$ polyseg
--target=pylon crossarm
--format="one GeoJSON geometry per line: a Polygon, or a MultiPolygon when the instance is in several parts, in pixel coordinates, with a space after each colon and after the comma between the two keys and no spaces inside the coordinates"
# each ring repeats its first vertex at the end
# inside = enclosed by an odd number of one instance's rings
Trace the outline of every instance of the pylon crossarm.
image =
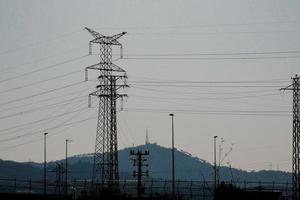
{"type": "Polygon", "coordinates": [[[96,43],[100,44],[109,45],[122,46],[122,44],[118,41],[117,40],[110,37],[105,36],[101,36],[103,37],[96,38],[90,41],[90,43],[96,43]]]}
{"type": "MultiPolygon", "coordinates": [[[[106,90],[110,90],[112,88],[110,85],[104,85],[100,84],[102,85],[97,85],[96,88],[102,91],[103,90],[108,89],[106,90]]],[[[115,85],[114,86],[113,85],[113,89],[114,87],[115,86],[117,88],[124,88],[128,86],[129,85],[119,84],[121,85],[115,85]]]]}
{"type": "Polygon", "coordinates": [[[104,37],[96,38],[90,41],[91,43],[102,44],[107,45],[111,45],[111,43],[106,36],[102,36],[104,37]]]}
{"type": "Polygon", "coordinates": [[[126,34],[126,32],[124,32],[111,36],[112,39],[110,40],[115,41],[119,38],[126,34]]]}
{"type": "Polygon", "coordinates": [[[127,98],[129,96],[126,94],[117,94],[116,97],[119,98],[125,98],[123,97],[127,98]]]}
{"type": "Polygon", "coordinates": [[[127,77],[127,76],[123,74],[121,75],[115,74],[111,74],[113,75],[109,75],[109,77],[106,76],[108,75],[99,75],[98,78],[99,79],[107,78],[111,80],[116,80],[114,81],[126,79],[127,77]]]}
{"type": "Polygon", "coordinates": [[[113,71],[120,72],[124,72],[125,74],[126,71],[120,67],[114,64],[111,64],[111,67],[113,71]]]}
{"type": "Polygon", "coordinates": [[[107,63],[99,63],[91,65],[85,68],[87,69],[85,70],[90,69],[96,70],[107,71],[111,71],[122,72],[126,72],[125,70],[118,66],[112,63],[109,64],[110,68],[107,68],[107,63]]]}
{"type": "Polygon", "coordinates": [[[280,89],[281,90],[293,90],[293,88],[290,88],[294,85],[292,84],[288,86],[280,89]]]}
{"type": "Polygon", "coordinates": [[[110,40],[110,45],[121,46],[122,46],[121,43],[116,40],[112,40],[111,42],[110,40]]]}
{"type": "Polygon", "coordinates": [[[104,37],[103,35],[89,28],[85,27],[85,28],[93,37],[97,38],[104,37]]]}
{"type": "MultiPolygon", "coordinates": [[[[100,91],[96,91],[94,92],[89,94],[88,99],[89,97],[89,103],[91,100],[91,96],[102,97],[111,97],[111,94],[102,94],[102,92],[100,91]]],[[[128,97],[128,95],[126,94],[120,94],[116,93],[115,96],[116,99],[121,98],[128,97]]]]}
{"type": "Polygon", "coordinates": [[[122,89],[127,88],[129,88],[129,85],[122,85],[116,88],[116,90],[118,90],[122,88],[122,89]]]}

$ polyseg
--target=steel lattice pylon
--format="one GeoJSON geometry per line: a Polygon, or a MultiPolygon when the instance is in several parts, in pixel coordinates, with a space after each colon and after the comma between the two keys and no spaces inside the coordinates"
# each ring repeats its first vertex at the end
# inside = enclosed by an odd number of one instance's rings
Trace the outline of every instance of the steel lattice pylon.
{"type": "Polygon", "coordinates": [[[112,63],[112,46],[115,45],[120,46],[122,51],[122,45],[116,40],[125,34],[125,32],[111,36],[105,36],[88,28],[84,28],[95,38],[89,42],[89,53],[92,54],[92,43],[96,43],[100,45],[100,62],[85,68],[87,81],[88,78],[87,73],[88,69],[98,70],[100,73],[98,78],[99,84],[96,88],[98,89],[89,95],[89,106],[91,102],[91,96],[97,96],[99,99],[99,107],[95,148],[93,170],[93,178],[92,180],[94,184],[99,183],[104,186],[108,186],[110,188],[114,187],[114,188],[118,187],[119,180],[118,161],[117,124],[116,115],[116,100],[119,98],[127,97],[127,95],[118,93],[118,90],[129,86],[126,83],[127,78],[125,70],[112,63]]]}
{"type": "Polygon", "coordinates": [[[294,194],[295,200],[299,200],[300,198],[300,157],[299,159],[300,153],[299,155],[300,133],[299,114],[299,78],[300,77],[296,76],[293,79],[293,182],[294,194]]]}
{"type": "Polygon", "coordinates": [[[293,83],[287,87],[282,89],[285,90],[292,90],[293,92],[293,148],[292,173],[293,194],[293,200],[299,200],[300,198],[300,131],[299,110],[299,76],[295,75],[292,79],[293,83]]]}

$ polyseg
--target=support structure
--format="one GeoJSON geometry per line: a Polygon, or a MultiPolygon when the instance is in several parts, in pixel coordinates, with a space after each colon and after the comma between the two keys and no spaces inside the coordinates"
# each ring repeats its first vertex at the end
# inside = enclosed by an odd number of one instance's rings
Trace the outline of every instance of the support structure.
{"type": "Polygon", "coordinates": [[[150,143],[148,132],[148,128],[146,128],[146,132],[145,145],[149,145],[150,143]]]}
{"type": "Polygon", "coordinates": [[[47,167],[46,151],[46,137],[48,133],[44,133],[44,194],[48,193],[47,192],[47,173],[46,175],[47,171],[46,169],[47,167]]]}
{"type": "Polygon", "coordinates": [[[56,176],[55,185],[55,194],[60,194],[62,193],[62,189],[64,186],[63,180],[63,176],[65,172],[65,170],[63,164],[64,163],[56,163],[56,167],[55,168],[52,172],[55,172],[56,176]]]}
{"type": "Polygon", "coordinates": [[[216,141],[218,136],[214,136],[214,200],[216,200],[216,190],[218,185],[217,180],[217,174],[218,170],[217,168],[216,153],[216,141]]]}
{"type": "Polygon", "coordinates": [[[283,90],[289,90],[293,91],[293,147],[292,174],[293,194],[293,200],[299,200],[300,198],[300,125],[299,116],[300,118],[299,111],[299,84],[300,84],[298,75],[296,75],[292,78],[293,82],[293,83],[285,88],[280,89],[283,90]]]}
{"type": "Polygon", "coordinates": [[[116,40],[127,33],[123,32],[112,36],[105,36],[95,31],[88,28],[84,28],[95,38],[89,42],[89,53],[92,54],[92,44],[95,43],[100,45],[99,63],[90,66],[85,69],[86,73],[85,78],[88,79],[87,71],[91,69],[100,71],[98,77],[99,83],[95,91],[89,95],[89,107],[91,103],[91,96],[95,96],[99,98],[99,104],[96,139],[95,148],[92,180],[94,184],[99,183],[103,186],[106,186],[111,189],[117,189],[119,182],[118,159],[117,127],[116,108],[116,99],[127,97],[127,95],[118,93],[118,90],[123,89],[128,86],[126,82],[127,78],[125,70],[112,63],[112,47],[115,45],[121,47],[121,58],[122,56],[122,45],[116,40]]]}
{"type": "Polygon", "coordinates": [[[168,115],[171,116],[172,124],[171,123],[172,127],[172,138],[171,136],[172,140],[172,199],[174,200],[175,198],[175,155],[174,140],[174,115],[175,114],[171,113],[168,115]]]}
{"type": "Polygon", "coordinates": [[[149,171],[143,171],[143,166],[148,166],[147,162],[146,164],[145,162],[148,160],[144,157],[150,154],[148,150],[144,151],[140,151],[139,149],[136,153],[134,150],[131,150],[130,153],[131,156],[135,156],[131,159],[135,162],[134,163],[133,165],[137,167],[137,170],[134,170],[133,175],[135,177],[137,177],[137,195],[138,199],[140,199],[142,194],[143,194],[145,189],[142,183],[142,178],[143,176],[147,176],[149,175],[149,171]]]}
{"type": "Polygon", "coordinates": [[[70,142],[73,140],[66,139],[65,142],[66,147],[65,154],[66,154],[65,157],[66,155],[65,162],[65,195],[68,195],[68,173],[70,173],[70,171],[68,169],[68,142],[70,142]]]}

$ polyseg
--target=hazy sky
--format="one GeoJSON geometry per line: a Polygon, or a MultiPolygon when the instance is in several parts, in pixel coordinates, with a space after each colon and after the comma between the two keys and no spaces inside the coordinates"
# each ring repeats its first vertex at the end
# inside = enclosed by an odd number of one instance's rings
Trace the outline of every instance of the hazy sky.
{"type": "MultiPolygon", "coordinates": [[[[292,107],[292,97],[290,92],[279,92],[280,88],[291,84],[291,77],[300,71],[300,2],[296,0],[117,0],[102,1],[65,0],[0,0],[0,158],[5,159],[23,161],[33,160],[39,162],[43,160],[43,133],[48,132],[48,160],[56,160],[64,157],[65,138],[74,140],[70,145],[70,155],[93,152],[96,129],[97,99],[93,99],[93,108],[88,108],[87,95],[95,89],[97,82],[92,81],[84,82],[84,68],[99,61],[96,55],[88,56],[88,43],[93,37],[82,28],[89,27],[105,35],[112,35],[124,31],[128,33],[119,40],[124,46],[124,59],[118,60],[119,48],[114,49],[115,63],[126,70],[131,87],[126,91],[130,97],[124,102],[124,111],[118,113],[118,123],[119,149],[144,143],[146,128],[148,128],[150,141],[169,148],[171,128],[169,112],[175,113],[175,139],[176,147],[211,162],[213,157],[213,136],[217,135],[224,138],[222,155],[234,147],[221,164],[249,170],[270,169],[291,170],[291,156],[292,124],[290,112],[292,107]]],[[[94,80],[97,75],[97,71],[90,71],[90,78],[94,80]]],[[[97,53],[96,45],[93,52],[97,53]]]]}

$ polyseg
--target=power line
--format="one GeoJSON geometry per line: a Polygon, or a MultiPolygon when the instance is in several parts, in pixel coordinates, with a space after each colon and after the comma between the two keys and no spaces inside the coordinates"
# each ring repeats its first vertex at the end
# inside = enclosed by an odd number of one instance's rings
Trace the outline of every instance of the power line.
{"type": "Polygon", "coordinates": [[[66,88],[72,87],[83,83],[86,81],[79,81],[81,82],[76,82],[71,84],[60,87],[46,91],[32,95],[20,98],[5,102],[1,103],[0,102],[0,106],[1,106],[13,103],[20,101],[21,101],[35,97],[50,93],[57,91],[62,90],[66,88]]]}
{"type": "Polygon", "coordinates": [[[122,115],[121,114],[119,120],[120,118],[120,123],[123,122],[125,126],[125,127],[127,130],[127,131],[130,135],[134,143],[136,144],[136,140],[134,136],[133,132],[129,126],[127,122],[126,117],[122,117],[122,115]]]}
{"type": "MultiPolygon", "coordinates": [[[[153,58],[165,58],[163,57],[172,58],[174,57],[174,59],[178,58],[182,58],[184,59],[187,57],[196,58],[200,56],[230,56],[249,55],[265,55],[284,54],[299,54],[300,52],[300,50],[289,50],[287,51],[271,51],[251,52],[239,52],[219,53],[158,53],[152,54],[154,53],[134,54],[126,54],[124,55],[125,59],[127,58],[131,59],[130,58],[138,57],[137,58],[141,57],[142,58],[148,58],[146,57],[153,58]]],[[[206,58],[204,58],[202,59],[207,59],[214,58],[216,57],[210,57],[206,58]]],[[[232,59],[241,58],[239,57],[235,57],[232,59]]],[[[270,58],[268,57],[261,57],[264,58],[270,58]]],[[[249,58],[254,58],[252,57],[246,57],[249,58]]],[[[225,59],[226,58],[227,60],[227,57],[223,58],[225,59]]],[[[219,59],[219,58],[215,58],[217,59],[219,59]]]]}
{"type": "MultiPolygon", "coordinates": [[[[75,124],[75,126],[76,126],[84,122],[95,119],[95,115],[94,117],[89,117],[82,120],[79,120],[75,122],[64,125],[59,127],[55,127],[49,128],[46,130],[41,130],[34,133],[34,135],[38,134],[45,131],[56,129],[62,127],[68,126],[72,125],[71,126],[75,124]]],[[[1,149],[1,151],[5,151],[15,148],[28,144],[30,144],[41,140],[44,139],[39,137],[39,139],[36,139],[21,143],[16,145],[8,146],[5,147],[1,149]]],[[[52,135],[48,136],[50,137],[54,135],[53,133],[52,135]]]]}
{"type": "MultiPolygon", "coordinates": [[[[69,103],[66,107],[67,109],[65,110],[63,114],[65,114],[74,109],[75,108],[80,107],[85,103],[83,103],[80,101],[82,103],[78,104],[77,104],[71,107],[67,108],[70,104],[69,103]]],[[[75,113],[75,115],[59,124],[60,125],[62,125],[71,120],[81,113],[84,109],[80,110],[79,112],[75,113]]],[[[41,126],[40,127],[50,124],[52,122],[57,120],[59,118],[53,118],[55,119],[50,119],[52,120],[48,121],[41,126]]],[[[80,93],[73,98],[75,99],[80,98],[80,95],[83,93],[80,93]]],[[[56,111],[52,112],[54,113],[58,112],[56,111]]],[[[36,128],[31,131],[38,129],[36,128]]],[[[52,115],[52,114],[53,113],[49,114],[52,115]]]]}
{"type": "Polygon", "coordinates": [[[234,83],[238,84],[243,83],[278,83],[284,83],[289,81],[287,80],[265,80],[241,81],[195,81],[179,80],[173,81],[169,80],[159,81],[138,80],[136,81],[131,81],[129,82],[136,83],[164,83],[162,84],[171,83],[187,83],[192,84],[196,83],[207,84],[223,84],[234,83]]]}
{"type": "Polygon", "coordinates": [[[6,111],[22,107],[24,107],[32,105],[36,105],[36,104],[48,101],[55,99],[56,100],[60,98],[68,96],[72,94],[76,94],[75,93],[87,91],[88,88],[84,88],[86,89],[81,90],[68,93],[64,93],[63,95],[59,95],[54,97],[49,98],[36,101],[25,104],[20,105],[11,107],[5,108],[1,110],[0,109],[0,113],[6,111]]]}
{"type": "Polygon", "coordinates": [[[6,50],[0,52],[0,56],[5,54],[9,54],[8,53],[17,51],[22,50],[22,49],[36,46],[49,42],[57,40],[65,37],[69,37],[69,36],[80,32],[83,30],[77,30],[75,31],[74,31],[60,35],[53,37],[54,38],[44,39],[42,40],[37,42],[33,42],[22,46],[6,50]]]}
{"type": "Polygon", "coordinates": [[[183,28],[181,29],[187,28],[191,28],[208,27],[227,26],[243,26],[256,25],[275,24],[297,23],[300,21],[300,20],[296,19],[297,20],[291,20],[273,21],[255,22],[237,23],[232,23],[214,24],[209,24],[195,25],[177,26],[135,26],[117,27],[99,27],[99,29],[106,29],[110,30],[119,29],[128,29],[126,30],[133,29],[178,29],[183,28]]]}
{"type": "Polygon", "coordinates": [[[179,84],[131,84],[129,85],[139,86],[162,87],[185,87],[187,88],[192,87],[190,88],[197,87],[208,87],[225,88],[279,88],[283,86],[276,85],[278,86],[268,85],[197,85],[179,84]]]}
{"type": "Polygon", "coordinates": [[[292,29],[293,30],[276,30],[252,31],[226,31],[208,32],[140,32],[130,33],[130,35],[135,35],[139,36],[139,35],[143,36],[148,35],[153,35],[158,36],[156,35],[163,36],[187,36],[187,35],[191,36],[210,35],[220,35],[231,34],[229,35],[236,34],[259,34],[278,33],[299,33],[300,31],[300,30],[296,30],[292,29]]]}
{"type": "MultiPolygon", "coordinates": [[[[53,105],[56,106],[58,104],[62,103],[67,102],[67,105],[69,105],[72,100],[74,100],[78,99],[82,97],[85,97],[83,96],[80,97],[81,93],[81,91],[76,97],[62,101],[63,102],[57,102],[53,105]]],[[[69,113],[73,113],[68,111],[72,110],[73,112],[73,108],[72,108],[67,109],[62,115],[59,116],[63,116],[69,113]]],[[[52,118],[50,116],[51,120],[51,121],[47,121],[47,125],[48,124],[52,121],[58,120],[57,119],[60,117],[52,118]]],[[[9,132],[11,133],[15,133],[21,130],[23,130],[23,128],[20,128],[20,129],[12,131],[9,132]]],[[[44,106],[40,108],[41,109],[43,109],[48,106],[50,106],[52,105],[49,105],[45,106],[44,106]]],[[[85,109],[79,109],[79,115],[83,110],[85,109]]],[[[76,108],[80,106],[80,105],[77,104],[77,106],[72,106],[76,108]]],[[[32,109],[32,111],[40,110],[37,108],[36,109],[32,109]]],[[[40,122],[45,120],[38,120],[40,122]]],[[[78,101],[76,102],[82,102],[80,101],[82,100],[78,101]]],[[[35,121],[34,123],[30,123],[32,124],[36,123],[35,121]]],[[[77,112],[74,114],[77,115],[77,112]]],[[[43,118],[46,119],[48,118],[43,118]]],[[[64,123],[67,121],[63,122],[64,123]]],[[[22,112],[21,114],[23,114],[22,112]]],[[[7,135],[7,132],[6,133],[7,135]]]]}
{"type": "MultiPolygon", "coordinates": [[[[231,101],[226,98],[204,98],[200,96],[196,95],[198,96],[190,96],[193,97],[189,99],[187,98],[185,99],[190,100],[220,100],[224,102],[244,104],[257,106],[266,107],[277,107],[275,108],[282,107],[288,107],[290,106],[279,105],[261,104],[240,101],[232,100],[231,101]]],[[[167,93],[172,94],[193,94],[195,93],[178,92],[169,91],[165,90],[155,90],[153,91],[165,94],[167,93]]],[[[173,100],[175,98],[171,97],[167,99],[173,100]]],[[[168,103],[176,103],[173,101],[168,101],[168,103]]],[[[140,97],[143,98],[147,99],[147,97],[140,97]]],[[[210,95],[213,93],[207,93],[210,95]]],[[[153,99],[156,97],[150,97],[153,99]]],[[[160,97],[157,97],[157,99],[160,99],[160,97]]],[[[237,100],[238,98],[240,96],[237,96],[237,100]]],[[[190,105],[193,106],[197,106],[195,105],[190,105]]],[[[149,88],[145,88],[146,90],[149,88]]],[[[134,88],[136,88],[135,86],[134,88]]],[[[200,94],[202,94],[201,92],[200,94]]],[[[231,94],[230,92],[229,94],[231,94]]],[[[233,98],[235,98],[234,96],[233,98]]],[[[231,97],[230,99],[232,99],[231,97]]],[[[151,89],[150,90],[151,92],[151,89]]]]}
{"type": "MultiPolygon", "coordinates": [[[[174,100],[178,99],[183,100],[192,100],[190,101],[199,100],[220,100],[225,102],[236,103],[251,105],[267,107],[286,107],[288,106],[278,105],[274,106],[269,104],[256,104],[256,103],[237,101],[233,99],[235,99],[260,98],[270,96],[275,96],[279,95],[279,92],[274,93],[270,93],[270,90],[254,90],[248,92],[250,93],[244,92],[224,92],[218,93],[220,92],[214,91],[209,93],[195,92],[187,92],[179,90],[174,91],[172,90],[165,90],[149,88],[140,87],[132,86],[132,88],[136,88],[142,90],[146,90],[164,94],[163,96],[159,95],[157,98],[157,95],[153,96],[148,96],[132,95],[138,97],[136,98],[153,99],[167,99],[174,100]],[[176,97],[165,97],[166,94],[174,95],[179,94],[184,94],[184,97],[180,98],[176,97]],[[216,97],[206,97],[202,95],[219,95],[216,97]],[[252,94],[250,95],[240,95],[242,94],[252,94]],[[223,96],[225,95],[235,95],[233,96],[223,96]]],[[[173,101],[169,101],[169,103],[176,103],[173,101]]]]}
{"type": "Polygon", "coordinates": [[[209,95],[234,95],[245,94],[262,93],[273,91],[275,90],[257,90],[243,91],[231,92],[215,91],[195,92],[177,91],[179,90],[174,91],[172,90],[166,90],[150,88],[145,87],[133,86],[131,84],[131,88],[134,88],[142,90],[152,91],[162,93],[179,94],[189,94],[193,96],[196,94],[199,97],[198,95],[204,95],[202,94],[209,95]]]}
{"type": "MultiPolygon", "coordinates": [[[[86,110],[84,109],[79,109],[78,111],[80,112],[75,112],[75,115],[68,119],[64,121],[55,127],[59,127],[58,128],[65,124],[67,122],[73,119],[79,115],[83,110],[86,110]]],[[[67,114],[68,112],[70,113],[72,113],[68,111],[70,110],[74,110],[70,108],[68,110],[63,113],[63,115],[67,114]]],[[[54,121],[59,118],[53,118],[51,121],[47,121],[47,125],[48,124],[52,121],[54,121]]],[[[29,134],[30,136],[31,132],[28,132],[22,135],[27,135],[29,134]]],[[[21,129],[18,130],[13,132],[13,133],[20,132],[18,131],[23,129],[21,129]]],[[[74,107],[76,107],[80,106],[78,105],[76,106],[74,107]]],[[[78,96],[74,97],[77,98],[78,98],[78,96]]],[[[35,130],[38,128],[33,129],[35,130]]],[[[63,129],[66,130],[66,129],[67,128],[63,129]]],[[[53,134],[50,135],[53,136],[53,134]]],[[[20,136],[15,136],[18,137],[20,136]]],[[[34,142],[36,141],[31,141],[34,142]]]]}
{"type": "Polygon", "coordinates": [[[183,100],[216,100],[233,99],[251,98],[261,97],[270,96],[278,95],[278,93],[268,93],[270,94],[253,95],[244,96],[226,97],[203,97],[193,98],[189,98],[181,97],[183,98],[177,97],[160,97],[146,96],[136,95],[132,95],[130,96],[143,98],[158,99],[166,99],[183,100]]]}
{"type": "Polygon", "coordinates": [[[61,51],[56,51],[56,53],[54,54],[47,54],[47,56],[41,57],[41,58],[30,61],[13,66],[3,67],[2,66],[0,71],[3,75],[3,72],[9,71],[9,70],[22,67],[29,65],[35,64],[45,60],[51,58],[55,57],[59,55],[66,55],[64,54],[69,53],[73,51],[79,49],[77,48],[72,48],[67,50],[61,51]]]}
{"type": "Polygon", "coordinates": [[[61,65],[68,63],[73,62],[77,60],[81,59],[88,56],[89,55],[82,55],[84,56],[80,56],[67,60],[54,64],[48,66],[42,67],[32,71],[28,72],[12,77],[6,79],[0,80],[0,83],[6,82],[11,80],[15,80],[15,79],[29,75],[42,71],[50,69],[58,66],[61,65]]]}
{"type": "Polygon", "coordinates": [[[141,100],[144,100],[152,102],[150,103],[157,102],[168,103],[168,105],[170,104],[174,104],[187,106],[195,108],[196,107],[198,107],[198,105],[185,103],[181,102],[173,101],[160,100],[156,99],[152,100],[154,99],[152,99],[145,98],[141,100]]]}
{"type": "MultiPolygon", "coordinates": [[[[130,53],[124,54],[124,58],[136,58],[134,57],[140,58],[138,57],[144,58],[142,57],[148,58],[146,57],[153,58],[162,58],[166,57],[175,58],[180,57],[178,58],[192,57],[207,56],[231,56],[250,55],[262,55],[291,54],[299,54],[300,50],[287,50],[285,51],[268,51],[248,52],[226,52],[206,53],[193,52],[185,53],[180,53],[170,52],[164,53],[166,52],[158,53],[130,53]]],[[[207,59],[210,58],[215,58],[213,57],[208,57],[207,59]]],[[[262,57],[265,58],[270,58],[268,57],[262,57]]],[[[92,54],[95,55],[99,55],[97,54],[92,54]]],[[[233,57],[236,58],[240,58],[238,57],[233,57]]],[[[253,57],[248,57],[251,58],[253,57]]]]}
{"type": "Polygon", "coordinates": [[[0,91],[0,94],[6,93],[11,91],[15,91],[16,90],[21,89],[32,86],[38,84],[61,78],[74,74],[81,72],[83,71],[80,69],[81,70],[77,70],[63,74],[64,75],[59,75],[54,77],[39,81],[34,82],[29,84],[16,87],[7,89],[7,90],[0,91]]]}
{"type": "MultiPolygon", "coordinates": [[[[80,123],[86,122],[84,121],[89,121],[89,120],[90,117],[92,119],[94,118],[92,117],[94,113],[93,113],[90,115],[91,116],[85,119],[88,119],[88,120],[83,120],[79,123],[71,126],[68,126],[61,130],[55,133],[54,133],[48,137],[52,137],[61,133],[65,131],[70,128],[80,125],[80,123]]],[[[66,120],[68,121],[70,121],[72,119],[76,118],[80,113],[79,111],[79,113],[74,115],[73,117],[69,118],[69,120],[66,120]]],[[[64,122],[61,124],[60,125],[66,124],[65,123],[66,121],[65,122],[64,122]]]]}
{"type": "MultiPolygon", "coordinates": [[[[74,111],[73,108],[71,109],[69,109],[62,114],[55,117],[55,116],[50,117],[39,120],[26,124],[20,125],[21,126],[26,126],[26,125],[38,123],[44,121],[51,119],[51,121],[47,121],[47,125],[48,124],[52,121],[56,120],[65,115],[75,112],[76,114],[76,115],[81,113],[79,112],[81,112],[87,108],[84,108],[77,110],[74,111]],[[71,110],[71,112],[68,111],[71,110]]],[[[19,128],[19,129],[12,131],[6,132],[5,135],[8,134],[13,134],[24,130],[24,128],[19,128]]],[[[68,103],[63,105],[68,105],[70,104],[70,100],[67,100],[68,103]]],[[[6,128],[9,129],[13,129],[17,127],[12,127],[10,128],[6,128]]],[[[80,97],[78,96],[75,97],[75,98],[72,99],[76,99],[80,97]]],[[[77,108],[80,106],[75,106],[75,108],[77,108]]],[[[29,133],[25,133],[28,134],[32,132],[27,132],[29,133]]],[[[34,130],[38,129],[37,128],[33,129],[34,130]]],[[[43,109],[44,109],[44,107],[40,108],[43,109]]],[[[68,122],[70,120],[69,118],[68,122]]],[[[41,127],[41,125],[38,126],[41,127]]],[[[80,100],[79,102],[81,102],[80,100]]],[[[34,108],[33,110],[35,110],[34,108]]],[[[64,121],[63,123],[65,123],[64,121]]],[[[28,129],[27,127],[26,129],[28,129]]]]}
{"type": "MultiPolygon", "coordinates": [[[[29,122],[30,123],[25,123],[13,126],[14,127],[5,128],[0,130],[0,135],[5,135],[8,133],[6,132],[5,134],[5,130],[6,131],[18,128],[25,127],[29,125],[35,124],[37,123],[51,119],[57,119],[63,116],[74,113],[79,111],[87,109],[86,108],[85,106],[84,108],[76,109],[78,110],[73,110],[69,112],[67,112],[57,115],[49,117],[48,117],[41,119],[29,122]]],[[[21,130],[23,129],[18,129],[21,130]]],[[[9,133],[11,133],[10,131],[9,133]]]]}
{"type": "MultiPolygon", "coordinates": [[[[17,116],[26,114],[38,111],[45,110],[49,109],[50,108],[58,106],[62,106],[70,104],[69,100],[68,102],[62,103],[57,103],[44,106],[42,106],[40,107],[27,110],[16,113],[3,116],[0,116],[0,120],[9,118],[17,116]]],[[[76,104],[76,102],[80,102],[83,100],[75,101],[76,104]]]]}
{"type": "Polygon", "coordinates": [[[128,108],[124,110],[126,111],[133,112],[143,112],[162,113],[167,113],[172,111],[175,112],[182,114],[194,114],[213,115],[236,115],[241,116],[245,115],[252,116],[291,116],[290,111],[256,111],[236,110],[229,110],[225,111],[219,110],[194,110],[174,109],[161,109],[155,108],[157,109],[137,108],[128,108]]]}
{"type": "Polygon", "coordinates": [[[43,132],[59,128],[72,125],[75,124],[81,123],[87,121],[94,119],[95,119],[95,115],[94,117],[89,117],[82,120],[80,120],[66,124],[60,125],[55,126],[41,130],[36,131],[25,134],[20,135],[4,139],[0,139],[0,142],[6,142],[11,141],[17,139],[24,138],[22,137],[30,136],[42,133],[43,132]]]}
{"type": "Polygon", "coordinates": [[[293,58],[297,59],[300,58],[300,56],[267,56],[269,57],[266,56],[262,57],[125,57],[122,59],[131,60],[252,60],[269,59],[284,59],[293,58]]]}
{"type": "MultiPolygon", "coordinates": [[[[130,76],[131,80],[135,80],[142,81],[146,80],[149,81],[167,81],[176,82],[185,81],[198,82],[198,80],[184,80],[174,79],[156,78],[150,77],[152,78],[147,77],[137,76],[130,76]]],[[[283,81],[287,81],[290,79],[282,78],[274,78],[272,79],[268,79],[250,80],[241,80],[229,81],[232,82],[275,82],[279,81],[279,82],[283,81]]],[[[229,82],[225,80],[214,80],[209,82],[216,82],[214,83],[223,82],[229,82]]],[[[199,81],[202,82],[206,82],[208,81],[199,81]]]]}
{"type": "Polygon", "coordinates": [[[300,50],[288,50],[286,51],[270,51],[252,52],[238,52],[220,53],[158,53],[152,54],[154,53],[140,54],[124,54],[124,56],[141,56],[145,57],[146,56],[159,57],[172,56],[176,57],[191,56],[216,56],[235,55],[256,55],[275,54],[296,54],[300,53],[300,50]]]}
{"type": "Polygon", "coordinates": [[[136,81],[130,81],[133,83],[129,85],[148,86],[152,86],[165,87],[163,86],[170,87],[272,87],[277,88],[281,86],[265,85],[261,85],[259,84],[266,83],[270,84],[277,83],[284,83],[288,81],[284,80],[256,80],[236,81],[196,81],[176,80],[165,80],[157,81],[149,80],[151,81],[145,80],[140,80],[136,81]],[[226,85],[228,84],[241,84],[239,85],[226,85]],[[252,85],[245,85],[246,83],[249,84],[254,84],[252,85]]]}

